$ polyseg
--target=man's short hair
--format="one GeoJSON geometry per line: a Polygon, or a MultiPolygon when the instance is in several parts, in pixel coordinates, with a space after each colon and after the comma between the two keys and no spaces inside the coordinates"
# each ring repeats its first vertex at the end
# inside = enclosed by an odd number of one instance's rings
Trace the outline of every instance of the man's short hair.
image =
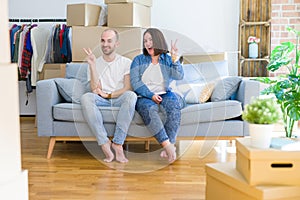
{"type": "Polygon", "coordinates": [[[101,38],[104,32],[113,31],[115,34],[117,42],[119,39],[119,34],[115,29],[109,28],[107,29],[106,29],[102,32],[101,36],[101,38]]]}

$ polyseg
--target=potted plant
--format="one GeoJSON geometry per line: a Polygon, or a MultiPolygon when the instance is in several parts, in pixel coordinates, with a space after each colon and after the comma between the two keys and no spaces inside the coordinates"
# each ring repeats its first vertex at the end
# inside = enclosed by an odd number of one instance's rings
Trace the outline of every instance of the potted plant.
{"type": "Polygon", "coordinates": [[[300,118],[300,85],[299,62],[300,57],[299,44],[299,40],[300,32],[290,27],[286,29],[296,35],[296,45],[289,41],[288,42],[284,42],[274,48],[271,54],[270,61],[267,67],[268,70],[274,72],[282,67],[286,67],[288,73],[284,75],[273,78],[265,77],[261,77],[255,79],[259,81],[271,85],[260,93],[263,94],[274,94],[280,106],[283,116],[283,120],[286,137],[292,137],[292,133],[294,125],[300,118]]]}
{"type": "Polygon", "coordinates": [[[269,148],[271,141],[273,128],[275,123],[281,118],[281,114],[279,106],[276,101],[272,98],[256,98],[249,104],[245,105],[245,108],[242,114],[242,119],[249,123],[249,133],[251,137],[251,144],[253,147],[260,148],[264,149],[269,148]]]}

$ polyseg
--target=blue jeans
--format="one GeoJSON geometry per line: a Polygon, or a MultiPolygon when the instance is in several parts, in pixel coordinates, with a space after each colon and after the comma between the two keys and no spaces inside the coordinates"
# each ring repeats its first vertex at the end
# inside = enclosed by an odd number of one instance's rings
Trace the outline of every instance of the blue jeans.
{"type": "Polygon", "coordinates": [[[180,110],[184,107],[184,103],[181,97],[175,93],[171,92],[166,92],[168,93],[160,95],[163,99],[160,104],[156,104],[153,100],[143,97],[139,97],[137,101],[136,108],[137,112],[139,113],[148,129],[153,135],[159,143],[161,143],[167,140],[174,144],[176,141],[177,133],[180,125],[181,117],[181,112],[180,110]],[[162,119],[160,116],[160,111],[164,116],[162,119]]]}
{"type": "Polygon", "coordinates": [[[97,141],[99,145],[105,144],[108,140],[107,133],[103,124],[103,119],[102,114],[97,106],[120,107],[117,117],[116,122],[116,127],[112,142],[122,145],[125,141],[128,130],[134,114],[136,101],[137,101],[137,97],[135,93],[131,91],[127,91],[117,98],[107,99],[103,98],[96,94],[92,93],[88,93],[84,94],[81,98],[81,103],[83,115],[91,130],[96,137],[97,141]]]}

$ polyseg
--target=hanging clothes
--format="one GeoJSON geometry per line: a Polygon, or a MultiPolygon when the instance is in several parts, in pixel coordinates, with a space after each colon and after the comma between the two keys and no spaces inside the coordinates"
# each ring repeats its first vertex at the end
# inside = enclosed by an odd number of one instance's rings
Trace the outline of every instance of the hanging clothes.
{"type": "Polygon", "coordinates": [[[16,40],[15,36],[16,32],[21,28],[21,26],[14,24],[10,30],[10,38],[11,54],[11,63],[13,60],[14,54],[15,42],[15,38],[16,40]]]}
{"type": "Polygon", "coordinates": [[[36,24],[30,26],[26,34],[24,39],[24,43],[21,60],[21,66],[20,71],[21,79],[25,79],[28,78],[28,74],[30,73],[31,69],[31,61],[33,50],[32,51],[31,38],[31,29],[37,26],[36,24]]]}
{"type": "Polygon", "coordinates": [[[46,61],[46,57],[48,46],[48,41],[50,36],[50,32],[46,28],[36,27],[31,30],[31,40],[32,48],[33,52],[31,62],[31,85],[36,87],[36,83],[38,79],[38,72],[42,72],[43,66],[46,61]]]}
{"type": "Polygon", "coordinates": [[[61,56],[60,49],[61,49],[60,44],[60,38],[59,34],[61,29],[60,25],[57,25],[53,36],[53,51],[54,63],[63,63],[63,60],[61,56]]]}

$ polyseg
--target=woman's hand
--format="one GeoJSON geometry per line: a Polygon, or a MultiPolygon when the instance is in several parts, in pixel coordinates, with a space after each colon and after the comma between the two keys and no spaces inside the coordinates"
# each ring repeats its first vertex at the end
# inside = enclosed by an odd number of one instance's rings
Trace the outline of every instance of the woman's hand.
{"type": "Polygon", "coordinates": [[[91,50],[90,48],[83,48],[83,49],[87,55],[87,61],[90,66],[94,66],[96,61],[96,57],[95,56],[91,50]]]}
{"type": "Polygon", "coordinates": [[[162,100],[162,97],[156,94],[152,96],[152,99],[155,103],[160,104],[162,100]]]}
{"type": "Polygon", "coordinates": [[[171,52],[172,62],[173,62],[177,61],[178,55],[178,48],[176,47],[177,39],[176,39],[173,45],[173,41],[171,39],[171,52]]]}

